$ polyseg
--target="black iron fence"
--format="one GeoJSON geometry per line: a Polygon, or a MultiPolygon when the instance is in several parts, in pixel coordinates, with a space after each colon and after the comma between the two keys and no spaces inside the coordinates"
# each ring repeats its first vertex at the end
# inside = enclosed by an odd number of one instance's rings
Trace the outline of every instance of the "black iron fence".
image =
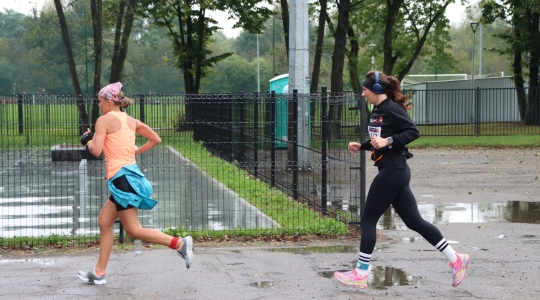
{"type": "MultiPolygon", "coordinates": [[[[138,159],[138,164],[153,184],[155,198],[161,202],[153,211],[141,211],[140,219],[144,226],[156,228],[181,228],[186,231],[231,230],[265,230],[309,232],[317,231],[333,234],[343,229],[324,216],[352,223],[359,222],[365,191],[365,156],[350,156],[346,149],[348,142],[366,135],[361,124],[369,108],[358,94],[351,92],[332,94],[324,92],[306,95],[294,93],[289,95],[263,93],[183,95],[129,95],[137,102],[128,109],[128,114],[143,121],[154,129],[163,139],[162,145],[138,159]]],[[[82,96],[82,107],[73,95],[0,95],[0,245],[4,239],[15,237],[66,237],[80,236],[90,238],[99,233],[97,218],[101,206],[108,196],[104,174],[103,160],[91,158],[79,144],[79,122],[80,108],[91,114],[94,96],[82,96]]],[[[411,113],[423,136],[540,134],[540,129],[534,94],[529,90],[501,89],[479,90],[414,91],[409,93],[415,106],[411,113]]]]}

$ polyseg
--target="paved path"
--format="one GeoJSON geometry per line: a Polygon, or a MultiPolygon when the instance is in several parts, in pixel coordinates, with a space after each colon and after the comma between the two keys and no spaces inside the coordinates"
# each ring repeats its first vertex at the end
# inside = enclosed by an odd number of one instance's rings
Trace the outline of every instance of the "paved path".
{"type": "MultiPolygon", "coordinates": [[[[103,286],[90,286],[82,283],[76,276],[76,271],[91,269],[97,258],[97,251],[80,254],[61,253],[55,256],[15,255],[0,251],[0,299],[244,299],[357,299],[361,298],[446,299],[537,299],[540,294],[540,219],[537,214],[529,214],[526,220],[501,217],[492,221],[454,222],[450,219],[436,218],[438,227],[456,250],[471,254],[472,260],[466,280],[457,288],[451,287],[451,272],[443,256],[414,232],[398,227],[379,231],[380,238],[373,256],[372,280],[368,289],[359,291],[339,284],[329,276],[333,271],[350,268],[357,255],[358,239],[337,239],[325,241],[222,245],[196,244],[195,259],[192,269],[186,270],[183,262],[173,251],[164,249],[146,249],[139,257],[129,250],[115,250],[108,269],[107,284],[103,286]]],[[[410,161],[413,174],[412,188],[421,204],[445,208],[438,213],[452,212],[451,203],[501,204],[507,201],[529,203],[533,208],[539,201],[539,150],[437,150],[415,150],[415,159],[410,161]]]]}

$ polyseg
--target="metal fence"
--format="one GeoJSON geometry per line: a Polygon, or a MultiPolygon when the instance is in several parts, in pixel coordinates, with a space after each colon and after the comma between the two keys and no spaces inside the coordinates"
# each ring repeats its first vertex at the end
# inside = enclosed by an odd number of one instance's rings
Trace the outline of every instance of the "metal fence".
{"type": "Polygon", "coordinates": [[[362,201],[365,197],[364,174],[366,168],[361,166],[366,162],[357,156],[352,159],[346,148],[349,141],[358,139],[361,134],[360,117],[362,111],[359,105],[361,99],[357,93],[352,92],[338,93],[298,94],[294,92],[289,95],[247,93],[241,94],[221,94],[189,95],[186,99],[186,104],[193,103],[193,138],[197,141],[202,141],[213,154],[246,170],[252,175],[281,190],[294,199],[306,203],[316,211],[344,216],[349,222],[357,223],[361,214],[362,201]],[[340,116],[339,121],[327,119],[329,109],[340,116]],[[301,102],[307,103],[304,119],[299,114],[301,102]],[[330,128],[339,128],[340,135],[332,136],[330,128]],[[301,140],[302,132],[306,139],[301,140]]]}
{"type": "MultiPolygon", "coordinates": [[[[155,130],[163,139],[162,145],[139,158],[137,163],[153,184],[155,198],[161,202],[153,211],[141,211],[140,218],[143,226],[162,229],[171,227],[194,231],[221,230],[286,230],[308,228],[319,230],[325,221],[321,216],[329,216],[353,223],[358,222],[365,193],[365,155],[350,156],[346,149],[348,142],[366,136],[360,123],[367,120],[360,117],[368,107],[360,96],[352,92],[333,94],[324,92],[308,95],[280,95],[263,93],[183,95],[128,95],[137,102],[127,110],[128,114],[143,121],[155,130]],[[267,201],[281,199],[278,189],[292,200],[273,207],[267,201]],[[298,115],[297,105],[308,102],[306,115],[298,115]],[[302,203],[314,213],[308,216],[293,203],[302,203]],[[249,180],[263,182],[274,189],[264,190],[249,180]],[[234,169],[226,169],[219,160],[228,162],[234,169]],[[298,139],[302,134],[307,135],[308,141],[298,139]],[[303,223],[295,223],[295,219],[304,219],[303,223]],[[208,151],[216,157],[204,156],[208,151]]],[[[98,234],[97,219],[100,208],[108,196],[102,159],[92,159],[79,144],[79,109],[74,95],[0,95],[0,247],[6,238],[25,237],[83,237],[94,240],[98,234]]],[[[413,91],[409,93],[415,106],[411,114],[424,136],[540,134],[536,111],[522,111],[517,104],[515,95],[520,92],[526,101],[532,101],[531,92],[505,89],[479,89],[474,90],[413,91]],[[529,118],[525,123],[521,117],[524,112],[529,118]]],[[[86,95],[82,99],[85,110],[90,113],[95,97],[86,95]]]]}

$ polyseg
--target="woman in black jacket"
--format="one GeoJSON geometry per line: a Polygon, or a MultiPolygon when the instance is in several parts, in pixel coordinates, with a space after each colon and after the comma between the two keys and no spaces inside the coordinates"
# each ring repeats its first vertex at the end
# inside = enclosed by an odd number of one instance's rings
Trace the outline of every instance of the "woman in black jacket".
{"type": "Polygon", "coordinates": [[[355,267],[352,271],[344,272],[335,272],[334,276],[341,283],[362,289],[367,287],[368,270],[376,239],[376,230],[377,222],[385,211],[392,205],[409,229],[416,231],[448,258],[453,272],[453,287],[458,286],[465,277],[470,258],[468,254],[460,254],[455,252],[435,226],[422,218],[409,185],[411,174],[406,159],[413,157],[405,146],[419,137],[419,130],[406,112],[412,108],[406,96],[402,94],[400,84],[396,77],[386,75],[377,71],[369,71],[362,85],[362,96],[366,98],[368,103],[374,105],[370,118],[368,129],[370,140],[361,143],[355,142],[349,142],[348,149],[352,154],[359,150],[371,150],[371,157],[379,171],[375,177],[370,187],[361,221],[361,236],[359,257],[355,267]]]}

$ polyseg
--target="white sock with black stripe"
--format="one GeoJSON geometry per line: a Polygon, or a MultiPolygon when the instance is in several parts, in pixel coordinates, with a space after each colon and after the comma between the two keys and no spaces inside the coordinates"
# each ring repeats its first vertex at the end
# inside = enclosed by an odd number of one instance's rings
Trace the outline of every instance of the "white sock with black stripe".
{"type": "Polygon", "coordinates": [[[366,275],[369,271],[369,266],[371,258],[371,254],[367,254],[360,252],[359,251],[359,256],[358,260],[356,264],[356,269],[357,273],[361,276],[366,275]]]}
{"type": "Polygon", "coordinates": [[[454,262],[457,260],[456,253],[453,249],[448,243],[444,237],[435,247],[453,263],[454,262]]]}

